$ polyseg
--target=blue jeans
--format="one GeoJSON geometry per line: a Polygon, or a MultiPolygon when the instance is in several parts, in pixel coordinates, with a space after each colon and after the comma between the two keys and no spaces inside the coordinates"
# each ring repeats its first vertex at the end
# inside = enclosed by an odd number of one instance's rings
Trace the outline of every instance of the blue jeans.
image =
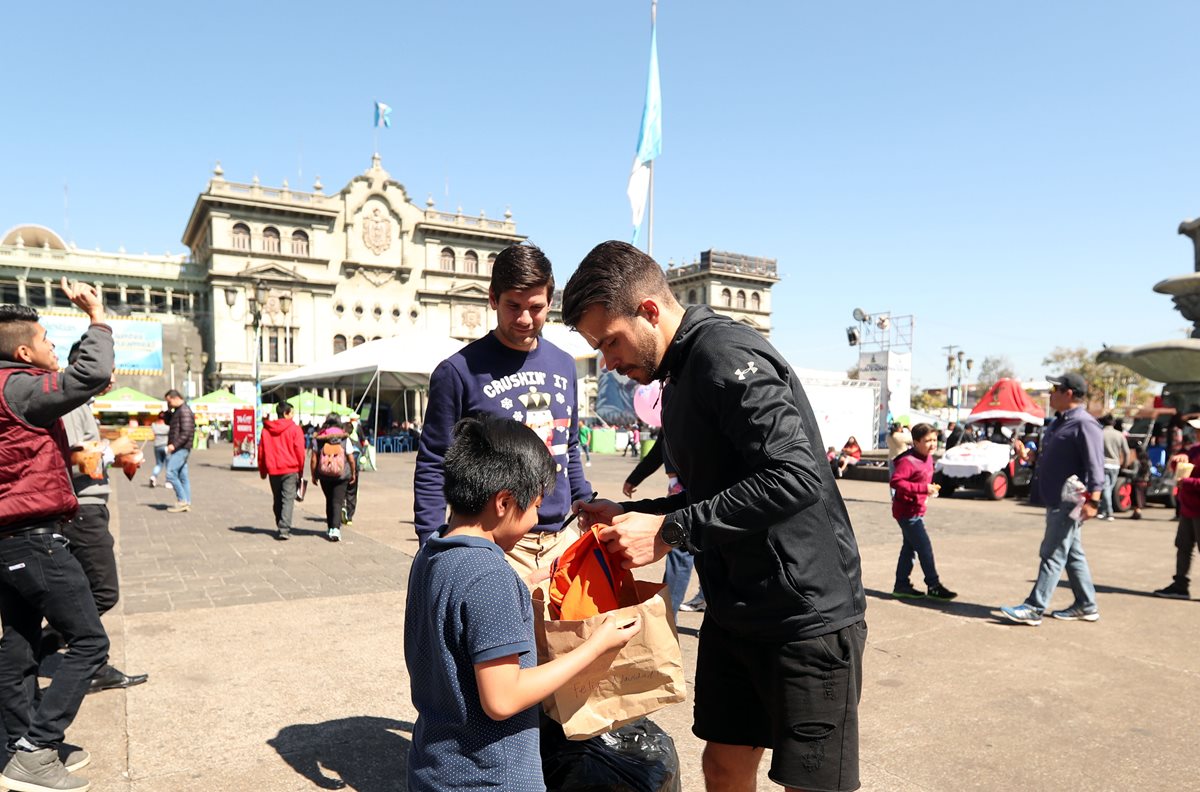
{"type": "Polygon", "coordinates": [[[679,548],[672,548],[666,557],[664,579],[670,598],[670,605],[673,611],[677,612],[684,600],[694,565],[694,557],[686,550],[679,548]]]}
{"type": "Polygon", "coordinates": [[[61,745],[65,731],[75,718],[93,676],[106,662],[110,643],[101,622],[87,577],[61,534],[22,535],[0,540],[0,620],[4,624],[0,643],[0,715],[9,751],[23,737],[40,748],[61,745]],[[68,648],[48,687],[37,701],[38,669],[37,656],[41,638],[43,617],[64,639],[68,648]]]}
{"type": "Polygon", "coordinates": [[[1104,481],[1102,493],[1102,499],[1097,517],[1106,517],[1114,515],[1113,504],[1113,496],[1119,469],[1110,468],[1106,466],[1104,469],[1104,481]]]}
{"type": "Polygon", "coordinates": [[[923,517],[897,519],[903,535],[903,542],[896,568],[896,586],[911,585],[910,577],[914,566],[914,556],[918,559],[924,575],[924,581],[927,587],[938,585],[940,580],[936,570],[932,545],[924,525],[923,517]]]}
{"type": "Polygon", "coordinates": [[[166,446],[155,446],[154,450],[155,454],[155,465],[151,473],[151,476],[156,478],[159,474],[161,470],[166,464],[168,457],[166,446]]]}
{"type": "Polygon", "coordinates": [[[1062,505],[1057,508],[1047,509],[1045,534],[1040,550],[1041,561],[1037,579],[1025,603],[1040,612],[1046,609],[1057,585],[1064,566],[1074,595],[1073,605],[1088,610],[1096,610],[1096,595],[1087,561],[1081,543],[1081,523],[1070,517],[1071,505],[1062,505]]]}
{"type": "Polygon", "coordinates": [[[176,449],[169,457],[167,461],[167,480],[172,486],[178,502],[183,503],[191,503],[190,482],[187,465],[190,449],[176,449]]]}

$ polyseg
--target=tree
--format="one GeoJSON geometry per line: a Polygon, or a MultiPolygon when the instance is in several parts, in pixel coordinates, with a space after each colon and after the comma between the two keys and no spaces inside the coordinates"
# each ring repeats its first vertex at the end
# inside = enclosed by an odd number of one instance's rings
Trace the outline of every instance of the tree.
{"type": "Polygon", "coordinates": [[[1051,368],[1057,373],[1073,372],[1081,375],[1088,384],[1087,408],[1106,412],[1120,405],[1139,406],[1152,399],[1154,394],[1151,381],[1123,366],[1097,362],[1096,355],[1084,347],[1057,347],[1043,360],[1043,364],[1051,368]]]}
{"type": "Polygon", "coordinates": [[[920,389],[914,386],[912,392],[910,402],[913,409],[923,412],[929,413],[948,406],[944,393],[938,392],[932,392],[920,389]]]}
{"type": "Polygon", "coordinates": [[[1015,378],[1015,373],[1012,362],[1006,356],[1001,355],[997,356],[988,356],[984,358],[980,366],[977,382],[979,387],[979,392],[983,393],[1000,379],[1009,378],[1015,378]]]}

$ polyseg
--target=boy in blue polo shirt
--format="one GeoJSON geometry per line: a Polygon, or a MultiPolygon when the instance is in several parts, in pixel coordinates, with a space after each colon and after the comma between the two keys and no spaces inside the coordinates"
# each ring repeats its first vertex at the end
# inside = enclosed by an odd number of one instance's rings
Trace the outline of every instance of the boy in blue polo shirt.
{"type": "Polygon", "coordinates": [[[611,618],[578,649],[538,667],[529,590],[505,560],[505,552],[537,524],[537,506],[557,480],[556,462],[534,430],[509,419],[482,417],[462,419],[454,428],[453,443],[444,459],[444,489],[451,520],[417,552],[410,575],[405,618],[405,656],[410,678],[412,701],[418,712],[408,764],[409,790],[543,790],[536,705],[605,653],[624,644],[641,629],[640,618],[620,626],[611,618]]]}

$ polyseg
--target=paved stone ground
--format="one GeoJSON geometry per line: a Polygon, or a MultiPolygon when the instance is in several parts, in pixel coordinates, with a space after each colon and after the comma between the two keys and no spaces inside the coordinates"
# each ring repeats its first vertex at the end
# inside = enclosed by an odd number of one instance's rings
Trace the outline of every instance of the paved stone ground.
{"type": "MultiPolygon", "coordinates": [[[[401,790],[414,713],[401,645],[406,575],[416,544],[411,525],[412,455],[383,457],[381,471],[364,475],[359,517],[337,545],[323,538],[323,495],[315,489],[297,510],[295,538],[286,543],[273,540],[269,488],[254,473],[228,470],[229,447],[192,455],[194,512],[169,515],[170,491],[145,487],[145,471],[133,483],[119,481],[113,506],[123,586],[122,603],[105,618],[113,640],[113,663],[152,676],[148,685],[88,697],[68,738],[93,750],[92,789],[143,792],[167,790],[401,790]]],[[[953,604],[893,601],[889,592],[899,542],[882,483],[842,482],[862,552],[870,628],[862,710],[862,788],[874,792],[930,790],[1189,790],[1197,788],[1200,682],[1194,653],[1200,610],[1196,602],[1162,601],[1146,594],[1169,581],[1173,560],[1171,514],[1153,507],[1145,520],[1088,524],[1085,542],[1097,582],[1103,619],[1095,624],[1052,622],[1035,629],[998,621],[994,608],[1021,601],[1031,584],[1042,527],[1040,511],[1015,503],[946,498],[934,502],[929,520],[943,580],[963,595],[953,604]]],[[[676,740],[684,767],[684,790],[700,790],[699,743],[690,733],[690,703],[665,708],[655,718],[676,740]]],[[[598,457],[588,472],[601,495],[615,495],[633,463],[616,457],[598,457]]],[[[680,635],[690,684],[699,614],[680,614],[680,635]]],[[[661,492],[666,483],[660,474],[643,485],[643,492],[661,492]]],[[[1070,604],[1065,581],[1054,605],[1070,604]]],[[[772,788],[763,766],[759,788],[772,788]]]]}

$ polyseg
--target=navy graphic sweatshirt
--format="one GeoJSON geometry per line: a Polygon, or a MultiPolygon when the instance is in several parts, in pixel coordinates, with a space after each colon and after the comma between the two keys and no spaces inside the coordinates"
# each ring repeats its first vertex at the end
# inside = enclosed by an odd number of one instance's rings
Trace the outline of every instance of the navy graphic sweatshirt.
{"type": "Polygon", "coordinates": [[[421,546],[446,522],[446,505],[443,489],[443,460],[452,440],[453,426],[462,418],[485,414],[509,417],[530,426],[545,442],[558,464],[558,480],[552,493],[547,493],[541,506],[536,531],[559,531],[573,500],[590,497],[592,490],[584,475],[578,448],[576,368],[572,357],[541,337],[533,351],[526,353],[508,348],[490,333],[440,363],[431,376],[427,406],[414,475],[415,527],[421,546]]]}

